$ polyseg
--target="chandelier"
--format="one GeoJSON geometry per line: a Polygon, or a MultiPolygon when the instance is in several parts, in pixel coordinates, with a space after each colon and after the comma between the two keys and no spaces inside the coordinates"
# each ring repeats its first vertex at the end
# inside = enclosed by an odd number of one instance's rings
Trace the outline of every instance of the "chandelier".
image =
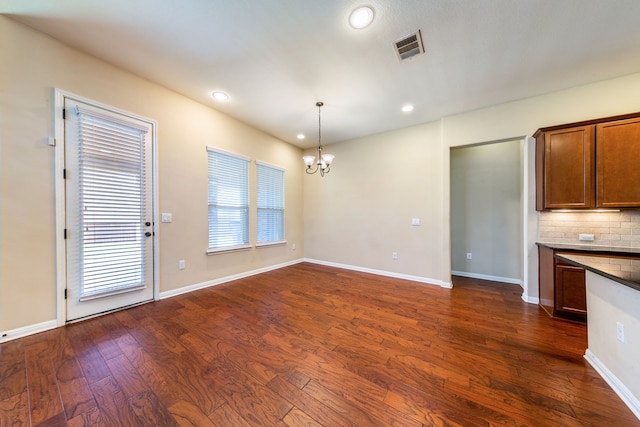
{"type": "Polygon", "coordinates": [[[306,165],[306,174],[314,174],[319,171],[321,176],[324,176],[325,174],[330,172],[330,166],[335,156],[331,154],[322,154],[323,148],[321,144],[321,107],[324,105],[323,102],[317,102],[316,105],[318,108],[318,158],[314,168],[315,156],[312,155],[303,156],[303,160],[306,165]]]}

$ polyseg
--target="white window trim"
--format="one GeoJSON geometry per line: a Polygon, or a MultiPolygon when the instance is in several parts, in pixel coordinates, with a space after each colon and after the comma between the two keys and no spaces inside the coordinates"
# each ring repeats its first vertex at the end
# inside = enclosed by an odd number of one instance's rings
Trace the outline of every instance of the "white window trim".
{"type": "Polygon", "coordinates": [[[259,248],[273,246],[277,246],[286,245],[288,242],[285,240],[281,241],[270,242],[260,243],[256,243],[256,248],[259,248]]]}
{"type": "Polygon", "coordinates": [[[282,167],[259,160],[255,160],[256,165],[261,165],[265,166],[282,171],[282,172],[286,173],[286,169],[282,167]]]}
{"type": "Polygon", "coordinates": [[[249,244],[245,245],[240,245],[231,247],[219,248],[211,248],[207,249],[206,254],[209,255],[213,255],[221,253],[230,252],[234,252],[246,250],[253,248],[253,245],[249,244]]]}
{"type": "Polygon", "coordinates": [[[206,148],[207,152],[212,151],[210,152],[215,152],[231,156],[248,161],[250,164],[252,160],[251,157],[240,154],[215,147],[209,146],[207,144],[206,148]]]}

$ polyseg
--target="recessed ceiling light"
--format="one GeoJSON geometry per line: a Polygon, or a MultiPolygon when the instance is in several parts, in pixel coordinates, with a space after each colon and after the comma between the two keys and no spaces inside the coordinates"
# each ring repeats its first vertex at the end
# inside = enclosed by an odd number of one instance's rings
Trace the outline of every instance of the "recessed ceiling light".
{"type": "Polygon", "coordinates": [[[355,29],[362,29],[370,25],[374,18],[374,12],[372,8],[368,6],[361,6],[352,11],[349,18],[349,22],[351,26],[355,29]]]}
{"type": "Polygon", "coordinates": [[[301,140],[305,139],[305,135],[301,133],[297,135],[297,139],[301,140]]]}
{"type": "Polygon", "coordinates": [[[402,106],[402,112],[408,113],[414,110],[414,106],[409,104],[402,106]]]}
{"type": "Polygon", "coordinates": [[[217,91],[214,91],[212,94],[213,98],[219,101],[227,101],[229,98],[229,96],[225,93],[217,91]]]}

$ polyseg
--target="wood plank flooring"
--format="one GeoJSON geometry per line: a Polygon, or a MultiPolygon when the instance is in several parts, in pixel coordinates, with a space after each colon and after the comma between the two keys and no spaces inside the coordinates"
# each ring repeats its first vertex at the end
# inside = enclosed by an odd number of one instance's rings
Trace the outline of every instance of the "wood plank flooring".
{"type": "Polygon", "coordinates": [[[0,426],[398,426],[640,426],[640,422],[584,359],[587,327],[551,319],[537,306],[523,303],[519,286],[454,277],[454,290],[305,263],[96,318],[0,345],[0,426]]]}

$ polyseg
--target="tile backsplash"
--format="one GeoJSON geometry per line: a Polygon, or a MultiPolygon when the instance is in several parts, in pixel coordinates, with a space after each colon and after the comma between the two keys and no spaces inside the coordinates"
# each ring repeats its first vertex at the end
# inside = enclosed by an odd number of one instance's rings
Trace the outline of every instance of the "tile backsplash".
{"type": "Polygon", "coordinates": [[[581,244],[614,247],[627,247],[640,248],[640,211],[610,212],[541,212],[539,219],[539,241],[554,243],[562,243],[581,244]],[[596,239],[592,242],[578,240],[578,234],[593,234],[596,239]]]}

